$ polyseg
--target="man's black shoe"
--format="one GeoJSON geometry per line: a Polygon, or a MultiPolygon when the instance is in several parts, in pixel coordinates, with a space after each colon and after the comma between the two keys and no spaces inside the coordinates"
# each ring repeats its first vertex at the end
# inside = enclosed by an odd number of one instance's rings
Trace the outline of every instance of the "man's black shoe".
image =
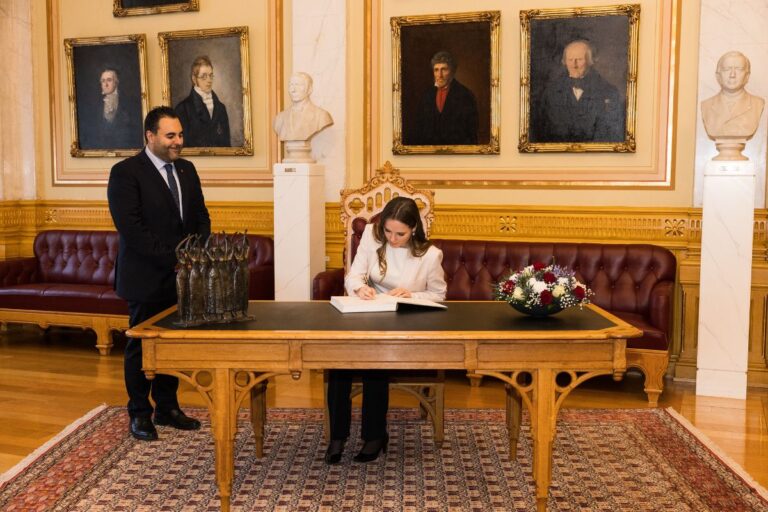
{"type": "Polygon", "coordinates": [[[166,426],[170,426],[177,429],[184,430],[195,430],[200,429],[201,425],[199,421],[193,418],[188,417],[179,409],[172,409],[169,411],[160,413],[156,411],[154,421],[155,425],[166,426]]]}
{"type": "Polygon", "coordinates": [[[153,441],[158,439],[158,434],[150,418],[148,417],[133,417],[130,421],[129,430],[133,437],[142,441],[153,441]]]}

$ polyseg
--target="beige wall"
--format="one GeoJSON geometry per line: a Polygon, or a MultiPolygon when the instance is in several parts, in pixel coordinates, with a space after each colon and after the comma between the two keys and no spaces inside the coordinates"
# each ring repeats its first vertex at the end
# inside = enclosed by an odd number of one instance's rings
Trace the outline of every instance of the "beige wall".
{"type": "MultiPolygon", "coordinates": [[[[71,140],[68,111],[66,62],[63,50],[63,39],[146,33],[149,107],[162,104],[161,53],[157,37],[158,32],[238,26],[247,26],[249,30],[250,79],[253,128],[254,155],[243,157],[193,157],[204,180],[207,173],[226,172],[254,172],[269,176],[276,156],[270,145],[273,141],[271,119],[274,112],[269,112],[268,97],[277,97],[273,78],[263,71],[269,67],[270,37],[273,23],[268,15],[270,1],[232,0],[203,1],[199,12],[136,16],[115,19],[112,13],[112,2],[88,2],[68,0],[48,0],[48,10],[52,15],[49,20],[44,1],[33,1],[34,70],[36,85],[36,117],[38,129],[38,194],[41,199],[105,199],[105,184],[78,186],[54,184],[53,158],[67,171],[83,172],[106,177],[109,169],[120,158],[72,158],[67,151],[71,140]],[[47,21],[56,37],[49,54],[47,21]],[[57,151],[52,149],[52,129],[61,148],[57,151]],[[53,79],[59,81],[52,86],[49,82],[49,69],[53,65],[53,79]],[[51,110],[50,92],[55,92],[57,101],[51,110]]],[[[271,200],[271,186],[222,186],[206,187],[206,197],[211,200],[252,201],[271,200]]]]}
{"type": "MultiPolygon", "coordinates": [[[[373,74],[380,73],[379,83],[374,76],[373,94],[380,93],[380,111],[376,113],[377,99],[372,100],[373,117],[378,116],[379,135],[374,134],[371,143],[375,151],[378,144],[380,155],[371,165],[379,166],[388,159],[409,177],[411,172],[437,180],[450,178],[451,173],[467,169],[479,176],[485,167],[490,172],[508,173],[512,181],[517,173],[535,171],[545,168],[578,168],[583,173],[593,161],[598,166],[614,167],[620,173],[624,165],[640,168],[652,165],[648,140],[638,139],[638,153],[634,155],[606,154],[519,154],[517,148],[519,105],[519,43],[520,35],[519,10],[530,8],[525,2],[488,0],[472,8],[501,11],[501,64],[502,100],[501,115],[502,149],[500,155],[391,155],[391,94],[388,84],[392,81],[391,39],[388,23],[391,16],[468,11],[466,4],[457,0],[434,2],[432,8],[405,0],[373,0],[372,18],[380,18],[380,41],[374,36],[370,46],[379,48],[379,57],[373,56],[373,74]]],[[[677,117],[675,132],[673,185],[665,190],[636,188],[626,189],[522,188],[437,188],[436,204],[539,204],[554,205],[691,206],[695,123],[697,99],[695,95],[697,80],[699,2],[679,2],[677,17],[680,32],[677,117]]],[[[655,53],[660,29],[656,22],[661,2],[641,2],[639,84],[647,83],[658,72],[659,58],[655,53]]],[[[638,116],[638,135],[666,129],[663,119],[660,126],[649,126],[648,99],[640,97],[638,103],[643,115],[638,116]]],[[[353,17],[362,22],[352,23],[350,41],[360,41],[357,47],[364,47],[362,1],[351,7],[353,17]]],[[[575,7],[574,2],[550,1],[535,5],[542,8],[575,7]]],[[[350,129],[353,134],[363,130],[363,105],[355,105],[360,111],[355,118],[361,129],[350,129]]],[[[356,167],[352,181],[359,183],[363,180],[361,167],[356,167]]],[[[615,2],[593,2],[582,5],[614,5],[615,2]]]]}
{"type": "MultiPolygon", "coordinates": [[[[257,70],[257,56],[263,55],[264,1],[242,0],[202,1],[201,12],[113,18],[110,2],[88,3],[88,10],[83,10],[83,3],[70,0],[48,0],[59,12],[53,21],[59,29],[59,40],[54,41],[57,55],[48,55],[45,2],[33,2],[34,59],[36,114],[38,196],[42,199],[105,199],[105,185],[77,186],[53,185],[53,157],[60,158],[61,165],[86,167],[106,171],[117,158],[71,159],[65,151],[58,155],[53,153],[51,146],[50,88],[48,82],[48,71],[51,58],[57,57],[60,85],[56,92],[61,95],[66,92],[66,77],[62,50],[64,37],[84,37],[136,33],[147,33],[150,105],[158,105],[161,98],[160,52],[156,35],[160,31],[247,25],[251,31],[251,72],[254,124],[254,141],[264,137],[270,121],[257,108],[256,96],[268,93],[268,81],[261,81],[257,70]]],[[[555,188],[437,189],[437,204],[597,205],[618,206],[663,206],[684,207],[692,205],[694,141],[697,101],[697,82],[699,1],[680,2],[679,22],[680,38],[677,81],[678,96],[675,132],[673,187],[665,189],[561,189],[555,188]]],[[[347,122],[348,129],[346,182],[355,187],[362,183],[365,158],[363,146],[363,106],[365,99],[363,83],[365,49],[363,0],[347,0],[348,19],[347,122]]],[[[238,186],[206,186],[207,199],[223,201],[271,201],[271,187],[238,186]]],[[[267,153],[258,149],[255,157],[192,157],[202,171],[231,167],[268,167],[272,164],[267,153]]],[[[514,82],[518,78],[511,71],[518,65],[519,55],[507,50],[502,56],[504,79],[514,82]]],[[[502,33],[508,41],[519,40],[519,21],[516,16],[504,15],[502,33]]],[[[502,130],[516,133],[517,117],[516,105],[508,105],[503,109],[502,130]]],[[[418,3],[419,13],[441,12],[450,6],[444,0],[418,3]]],[[[64,115],[60,136],[64,144],[70,143],[68,121],[64,115]]],[[[507,144],[501,150],[512,158],[519,157],[515,145],[507,144]]],[[[530,6],[506,2],[504,9],[517,11],[530,6]]],[[[573,2],[553,2],[541,7],[574,6],[573,2]]],[[[641,38],[640,49],[641,56],[652,50],[641,38]]],[[[291,28],[286,26],[284,41],[289,46],[291,28]]],[[[56,115],[62,116],[68,107],[63,103],[56,115]]],[[[290,13],[291,1],[285,0],[285,11],[290,13]]],[[[282,49],[285,56],[291,56],[290,47],[282,49]]],[[[500,157],[488,157],[493,164],[500,157]]],[[[561,159],[567,166],[568,154],[561,159]]],[[[502,88],[502,96],[511,94],[502,88]]],[[[653,26],[645,29],[653,34],[653,26]]]]}

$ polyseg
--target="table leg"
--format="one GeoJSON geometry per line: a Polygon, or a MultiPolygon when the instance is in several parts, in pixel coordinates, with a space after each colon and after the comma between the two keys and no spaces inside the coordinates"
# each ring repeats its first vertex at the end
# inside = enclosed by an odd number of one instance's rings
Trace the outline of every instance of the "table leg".
{"type": "Polygon", "coordinates": [[[536,503],[538,512],[545,512],[547,508],[548,492],[551,481],[552,459],[552,452],[556,421],[556,414],[557,410],[555,406],[556,394],[554,378],[556,373],[550,369],[537,369],[533,375],[533,385],[531,419],[531,426],[533,446],[533,475],[536,487],[536,503]]]}
{"type": "Polygon", "coordinates": [[[234,410],[234,391],[233,387],[234,381],[232,371],[225,368],[214,369],[213,375],[211,409],[211,419],[215,448],[215,468],[217,484],[221,503],[221,512],[228,512],[230,508],[230,500],[234,469],[234,440],[237,428],[234,410]]]}
{"type": "Polygon", "coordinates": [[[516,456],[522,417],[522,399],[519,393],[514,387],[509,384],[505,383],[506,399],[506,419],[508,430],[510,460],[514,460],[516,456]]]}
{"type": "Polygon", "coordinates": [[[266,395],[267,381],[262,381],[252,387],[250,392],[251,408],[251,421],[253,429],[255,444],[255,453],[257,458],[263,457],[264,437],[264,426],[266,422],[266,395]]]}

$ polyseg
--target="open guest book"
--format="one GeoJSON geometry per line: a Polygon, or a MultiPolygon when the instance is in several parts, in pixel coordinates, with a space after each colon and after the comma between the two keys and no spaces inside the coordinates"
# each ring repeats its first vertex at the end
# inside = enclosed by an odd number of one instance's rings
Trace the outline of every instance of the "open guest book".
{"type": "Polygon", "coordinates": [[[409,298],[396,297],[384,294],[379,294],[373,299],[368,300],[353,296],[332,296],[329,303],[342,313],[383,312],[389,312],[398,310],[400,308],[424,308],[447,309],[447,306],[427,299],[409,298]]]}

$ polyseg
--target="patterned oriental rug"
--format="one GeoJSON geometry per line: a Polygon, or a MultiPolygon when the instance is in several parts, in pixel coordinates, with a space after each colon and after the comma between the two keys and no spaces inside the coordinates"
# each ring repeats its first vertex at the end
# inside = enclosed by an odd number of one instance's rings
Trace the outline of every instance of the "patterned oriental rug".
{"type": "MultiPolygon", "coordinates": [[[[350,460],[359,448],[358,431],[354,430],[341,465],[325,466],[322,412],[316,409],[269,409],[264,459],[256,460],[247,412],[243,412],[237,442],[232,504],[233,511],[422,511],[535,511],[528,426],[525,418],[516,460],[509,462],[503,410],[448,410],[445,443],[439,452],[433,445],[431,425],[419,419],[415,409],[390,410],[390,449],[385,458],[363,466],[350,460]]],[[[670,410],[656,409],[620,410],[563,410],[560,416],[554,453],[553,480],[548,503],[549,510],[714,511],[768,511],[768,493],[710,446],[687,421],[670,410]]],[[[160,426],[161,442],[137,443],[127,434],[127,414],[125,408],[101,407],[91,412],[0,478],[0,511],[216,511],[219,507],[215,485],[213,448],[206,411],[188,411],[203,420],[203,430],[188,433],[160,426]]]]}

